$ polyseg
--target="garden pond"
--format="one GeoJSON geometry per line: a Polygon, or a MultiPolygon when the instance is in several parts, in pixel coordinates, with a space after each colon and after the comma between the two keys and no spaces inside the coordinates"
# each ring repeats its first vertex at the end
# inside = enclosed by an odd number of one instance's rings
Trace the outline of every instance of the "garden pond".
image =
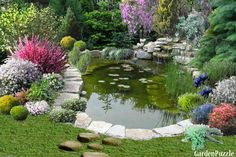
{"type": "Polygon", "coordinates": [[[109,122],[109,123],[123,125],[129,128],[140,128],[149,129],[166,126],[171,124],[175,124],[183,119],[183,116],[177,108],[176,109],[175,101],[171,99],[165,89],[165,65],[158,64],[152,61],[139,61],[141,60],[125,62],[114,62],[102,60],[92,60],[87,71],[88,73],[82,76],[84,83],[83,90],[87,92],[87,93],[84,97],[88,100],[86,112],[89,116],[95,120],[99,120],[109,122]]]}

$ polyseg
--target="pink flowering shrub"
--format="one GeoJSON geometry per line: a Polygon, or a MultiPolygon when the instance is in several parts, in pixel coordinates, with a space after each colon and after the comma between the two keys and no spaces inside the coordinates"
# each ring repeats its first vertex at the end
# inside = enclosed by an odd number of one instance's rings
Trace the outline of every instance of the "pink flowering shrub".
{"type": "Polygon", "coordinates": [[[217,128],[221,130],[224,134],[235,134],[236,132],[236,107],[230,104],[222,103],[222,104],[214,108],[212,113],[209,116],[209,123],[210,127],[217,128]]]}
{"type": "Polygon", "coordinates": [[[37,64],[40,70],[44,73],[50,73],[54,72],[56,73],[60,73],[66,68],[67,58],[62,49],[57,45],[45,39],[41,39],[40,40],[38,36],[32,36],[31,38],[25,37],[24,39],[20,39],[19,44],[16,50],[13,55],[15,58],[19,58],[25,60],[31,61],[32,63],[37,64]]]}
{"type": "Polygon", "coordinates": [[[47,102],[43,100],[44,101],[32,102],[27,102],[25,105],[25,106],[30,113],[30,114],[35,116],[38,115],[44,114],[48,112],[50,108],[47,102]]]}

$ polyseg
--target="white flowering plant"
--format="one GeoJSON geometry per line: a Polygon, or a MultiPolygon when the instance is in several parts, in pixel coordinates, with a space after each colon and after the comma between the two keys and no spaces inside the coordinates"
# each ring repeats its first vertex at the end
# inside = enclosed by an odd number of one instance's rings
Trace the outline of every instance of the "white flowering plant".
{"type": "Polygon", "coordinates": [[[49,113],[50,107],[47,102],[43,100],[44,101],[31,102],[27,102],[25,105],[25,106],[30,113],[30,114],[34,116],[39,115],[46,114],[48,111],[49,113]]]}
{"type": "Polygon", "coordinates": [[[29,61],[26,61],[10,58],[4,62],[6,63],[0,66],[0,87],[1,95],[11,94],[16,93],[23,90],[27,90],[33,82],[40,79],[42,75],[38,68],[37,69],[37,65],[29,61]]]}
{"type": "Polygon", "coordinates": [[[63,77],[59,74],[51,73],[47,73],[49,74],[43,74],[43,80],[47,80],[48,84],[50,88],[56,91],[58,91],[62,89],[64,85],[63,77]]]}
{"type": "Polygon", "coordinates": [[[71,123],[75,121],[76,116],[76,112],[72,110],[69,110],[61,108],[56,108],[54,109],[50,112],[49,117],[53,122],[63,122],[61,123],[71,122],[71,123]]]}
{"type": "Polygon", "coordinates": [[[217,103],[222,103],[222,102],[226,103],[230,103],[236,105],[236,76],[233,76],[228,79],[225,79],[217,83],[217,85],[215,89],[213,89],[213,94],[211,96],[213,101],[217,103]]]}

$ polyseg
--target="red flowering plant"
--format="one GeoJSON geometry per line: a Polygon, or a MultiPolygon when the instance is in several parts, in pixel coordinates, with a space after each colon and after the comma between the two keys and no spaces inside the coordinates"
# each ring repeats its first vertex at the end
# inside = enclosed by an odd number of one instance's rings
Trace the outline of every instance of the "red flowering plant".
{"type": "Polygon", "coordinates": [[[20,39],[18,47],[17,47],[15,53],[14,51],[13,57],[20,59],[31,61],[33,63],[37,64],[41,72],[46,73],[60,73],[66,68],[67,58],[65,54],[61,48],[57,45],[56,44],[45,39],[39,39],[39,37],[34,35],[30,38],[26,36],[24,39],[20,39]]]}
{"type": "Polygon", "coordinates": [[[231,104],[222,103],[222,104],[214,108],[212,113],[210,113],[209,118],[209,123],[210,127],[217,128],[219,129],[226,135],[236,134],[236,107],[231,104]]]}

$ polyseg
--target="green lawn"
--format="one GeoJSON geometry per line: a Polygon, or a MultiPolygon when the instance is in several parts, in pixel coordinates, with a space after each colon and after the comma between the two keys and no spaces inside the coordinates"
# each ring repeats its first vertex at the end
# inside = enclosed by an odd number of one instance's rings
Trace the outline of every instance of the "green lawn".
{"type": "MultiPolygon", "coordinates": [[[[49,121],[47,116],[42,116],[34,117],[30,116],[26,121],[20,122],[14,120],[9,116],[4,115],[0,115],[0,157],[79,157],[82,152],[86,151],[86,144],[81,152],[68,152],[59,150],[57,146],[60,143],[67,140],[76,140],[77,135],[79,132],[83,132],[86,130],[79,129],[67,124],[56,124],[49,121]]],[[[189,157],[194,156],[191,150],[191,143],[182,143],[181,140],[182,137],[176,137],[174,138],[160,138],[147,141],[122,140],[122,146],[118,147],[106,146],[103,151],[108,154],[112,157],[189,157]]],[[[219,140],[224,141],[224,145],[220,145],[213,143],[208,142],[207,147],[208,151],[212,151],[216,150],[221,151],[226,151],[230,150],[236,152],[236,136],[229,137],[224,137],[219,140]]]]}

